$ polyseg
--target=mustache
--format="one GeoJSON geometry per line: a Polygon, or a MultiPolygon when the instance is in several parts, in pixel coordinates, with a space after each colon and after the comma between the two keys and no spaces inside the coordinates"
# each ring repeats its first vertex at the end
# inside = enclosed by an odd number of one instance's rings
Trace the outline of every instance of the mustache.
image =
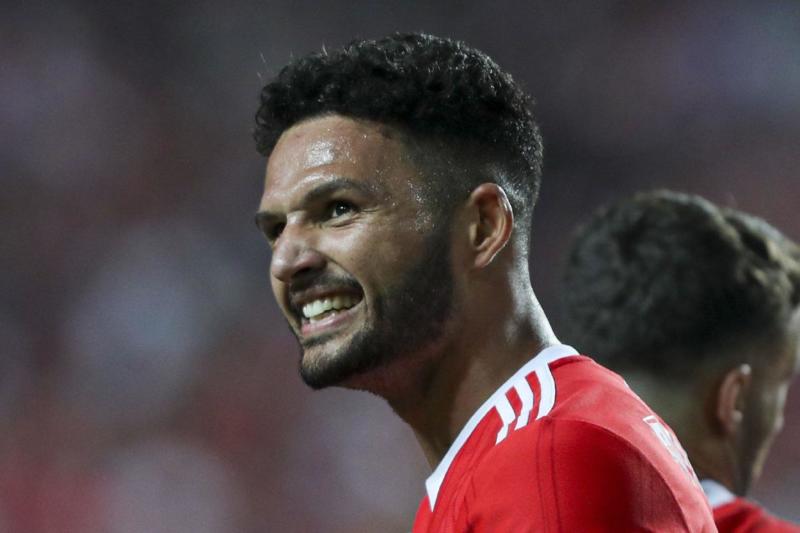
{"type": "Polygon", "coordinates": [[[290,294],[294,294],[314,288],[342,287],[360,290],[360,285],[353,277],[327,273],[322,273],[312,277],[303,277],[292,281],[288,287],[290,294]]]}

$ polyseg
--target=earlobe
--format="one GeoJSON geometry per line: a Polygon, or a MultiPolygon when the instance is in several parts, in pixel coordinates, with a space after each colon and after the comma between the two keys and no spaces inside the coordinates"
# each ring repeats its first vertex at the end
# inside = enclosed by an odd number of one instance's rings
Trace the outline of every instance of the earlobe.
{"type": "Polygon", "coordinates": [[[718,425],[723,433],[729,435],[735,434],[739,429],[743,419],[747,393],[751,380],[751,367],[747,364],[742,364],[727,371],[723,377],[717,391],[716,400],[716,408],[714,412],[718,425]]]}
{"type": "Polygon", "coordinates": [[[513,227],[513,211],[505,191],[495,183],[483,183],[474,189],[470,196],[468,201],[474,215],[469,228],[470,244],[474,253],[473,266],[477,268],[483,268],[489,265],[509,241],[513,227]]]}

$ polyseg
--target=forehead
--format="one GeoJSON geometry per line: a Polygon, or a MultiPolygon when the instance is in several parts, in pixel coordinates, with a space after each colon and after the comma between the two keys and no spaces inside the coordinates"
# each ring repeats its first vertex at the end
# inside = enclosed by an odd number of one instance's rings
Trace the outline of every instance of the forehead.
{"type": "Polygon", "coordinates": [[[335,115],[306,120],[288,129],[279,139],[268,160],[265,182],[265,200],[276,199],[313,186],[317,182],[336,176],[365,182],[376,188],[386,188],[398,183],[405,183],[411,187],[418,177],[411,163],[406,149],[397,130],[388,126],[341,116],[335,115]]]}

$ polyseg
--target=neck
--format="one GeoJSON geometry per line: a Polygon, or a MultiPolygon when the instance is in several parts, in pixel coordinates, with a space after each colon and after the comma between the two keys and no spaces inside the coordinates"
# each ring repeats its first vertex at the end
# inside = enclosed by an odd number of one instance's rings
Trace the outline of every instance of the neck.
{"type": "Polygon", "coordinates": [[[715,398],[715,389],[710,389],[708,380],[703,379],[687,382],[666,381],[662,376],[632,371],[623,373],[627,383],[655,411],[662,417],[673,430],[684,448],[699,479],[711,479],[735,493],[739,487],[735,473],[737,469],[736,457],[738,456],[734,443],[722,435],[711,432],[708,420],[708,411],[714,407],[709,407],[715,398]]]}
{"type": "Polygon", "coordinates": [[[741,452],[734,441],[728,438],[709,438],[705,441],[697,443],[690,454],[690,459],[694,464],[698,477],[712,479],[725,487],[733,493],[744,497],[749,489],[750,480],[742,475],[744,471],[741,460],[741,452]]]}
{"type": "Polygon", "coordinates": [[[719,451],[707,450],[695,450],[691,453],[687,452],[694,467],[697,475],[701,479],[711,479],[722,485],[733,493],[738,494],[742,492],[734,474],[735,467],[730,464],[733,456],[735,455],[732,450],[717,447],[719,451]]]}
{"type": "Polygon", "coordinates": [[[414,386],[393,398],[387,398],[394,411],[412,427],[431,467],[435,467],[441,460],[467,421],[483,402],[526,362],[547,346],[558,343],[528,283],[528,291],[517,291],[511,299],[504,300],[500,294],[490,302],[515,302],[502,311],[497,304],[490,304],[460,321],[457,328],[448,337],[453,341],[438,348],[436,356],[429,359],[431,363],[416,375],[414,386]]]}

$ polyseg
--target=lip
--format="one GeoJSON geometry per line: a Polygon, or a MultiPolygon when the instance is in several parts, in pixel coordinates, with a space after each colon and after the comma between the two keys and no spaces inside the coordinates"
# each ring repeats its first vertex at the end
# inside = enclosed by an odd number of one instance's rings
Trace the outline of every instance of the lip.
{"type": "Polygon", "coordinates": [[[312,322],[304,317],[300,318],[301,332],[302,337],[307,338],[313,337],[325,333],[329,333],[343,327],[354,320],[355,316],[359,311],[363,303],[363,299],[348,309],[334,313],[318,321],[312,322]]]}

